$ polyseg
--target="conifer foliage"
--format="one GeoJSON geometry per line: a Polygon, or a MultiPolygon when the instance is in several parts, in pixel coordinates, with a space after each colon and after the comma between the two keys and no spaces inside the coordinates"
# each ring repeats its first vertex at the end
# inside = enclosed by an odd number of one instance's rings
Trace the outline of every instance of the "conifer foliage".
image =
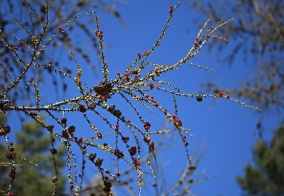
{"type": "Polygon", "coordinates": [[[243,189],[244,195],[284,195],[284,189],[283,185],[284,181],[284,169],[283,165],[284,157],[284,130],[283,126],[279,126],[275,131],[271,141],[268,143],[261,140],[257,141],[256,145],[253,150],[253,158],[254,164],[247,164],[245,168],[244,176],[238,176],[237,180],[242,189],[243,189]]]}
{"type": "MultiPolygon", "coordinates": [[[[54,166],[53,165],[53,157],[51,151],[54,152],[50,147],[50,137],[45,131],[40,124],[28,122],[25,122],[22,127],[21,131],[17,131],[15,140],[10,140],[8,150],[5,144],[0,143],[0,147],[1,151],[0,156],[0,185],[1,195],[3,195],[3,190],[6,190],[12,177],[18,178],[13,182],[13,195],[33,195],[36,193],[40,193],[44,196],[48,196],[52,194],[54,185],[51,179],[54,166]],[[18,164],[16,171],[14,171],[13,164],[10,160],[12,159],[16,159],[18,164]],[[13,176],[14,173],[17,176],[13,176]]],[[[57,171],[59,174],[60,178],[58,182],[57,194],[61,195],[65,192],[66,176],[62,175],[62,170],[66,163],[65,158],[66,152],[64,147],[62,144],[56,151],[58,157],[57,162],[57,171]]],[[[1,116],[0,121],[1,126],[5,125],[6,119],[1,116]]]]}

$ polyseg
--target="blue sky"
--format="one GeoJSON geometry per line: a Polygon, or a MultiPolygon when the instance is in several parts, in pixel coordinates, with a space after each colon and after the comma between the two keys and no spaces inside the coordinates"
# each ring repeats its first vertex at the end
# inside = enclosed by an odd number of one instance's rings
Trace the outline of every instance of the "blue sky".
{"type": "MultiPolygon", "coordinates": [[[[188,140],[190,153],[194,152],[201,142],[209,146],[201,161],[196,172],[206,171],[204,176],[215,176],[209,180],[193,186],[192,193],[199,195],[229,195],[233,196],[240,195],[241,191],[237,184],[235,177],[242,174],[245,164],[252,161],[251,149],[255,142],[256,124],[259,117],[258,112],[241,106],[236,103],[224,99],[218,100],[208,98],[199,104],[195,99],[178,99],[180,117],[183,121],[183,125],[190,128],[193,137],[188,140]]],[[[121,72],[136,58],[137,53],[150,49],[157,39],[166,22],[169,6],[174,5],[178,1],[168,1],[160,0],[152,1],[148,0],[140,1],[135,0],[116,5],[124,21],[124,24],[101,10],[97,13],[101,22],[101,29],[104,33],[106,59],[109,64],[111,78],[115,78],[117,70],[121,72]]],[[[252,66],[247,66],[242,60],[242,56],[239,56],[231,67],[216,61],[216,51],[207,52],[206,45],[197,57],[192,58],[192,62],[207,66],[215,70],[215,73],[210,72],[187,65],[172,73],[166,74],[165,78],[181,87],[187,93],[206,93],[200,84],[210,81],[216,82],[221,87],[227,88],[232,87],[238,87],[240,81],[249,80],[255,71],[252,66]]],[[[185,1],[176,11],[170,27],[162,43],[150,58],[152,62],[163,64],[171,64],[176,62],[187,54],[199,30],[192,20],[194,16],[185,1]]],[[[164,174],[168,183],[164,186],[168,187],[178,179],[181,169],[185,166],[187,161],[184,147],[177,134],[172,134],[166,141],[174,145],[164,153],[158,155],[158,163],[165,163],[164,174]]],[[[149,115],[149,119],[155,121],[155,129],[162,129],[165,121],[157,112],[149,115]]],[[[173,105],[170,98],[158,93],[154,94],[158,101],[172,109],[173,105]]],[[[268,116],[263,125],[269,130],[273,130],[278,120],[273,116],[268,116]]],[[[89,73],[83,73],[90,85],[101,82],[100,71],[99,69],[97,78],[89,73]]],[[[74,114],[70,114],[70,118],[80,123],[74,114]]],[[[155,193],[144,191],[142,195],[152,195],[155,193]]],[[[48,95],[49,89],[45,88],[42,93],[48,95]]],[[[84,49],[88,49],[87,43],[81,43],[84,49]]],[[[99,65],[96,60],[95,52],[93,58],[95,65],[99,65]]],[[[271,132],[268,131],[265,136],[269,139],[271,132]]],[[[95,31],[95,24],[89,27],[95,31]]],[[[82,63],[82,69],[89,67],[82,63]]],[[[71,63],[62,59],[63,63],[71,63]]],[[[227,48],[234,42],[229,42],[227,48]]],[[[92,172],[87,177],[91,178],[92,172]]],[[[78,57],[79,62],[83,60],[78,57]]],[[[123,101],[118,103],[124,105],[123,101]]],[[[211,42],[216,41],[211,38],[211,42]]],[[[70,93],[70,98],[74,95],[70,93]]]]}

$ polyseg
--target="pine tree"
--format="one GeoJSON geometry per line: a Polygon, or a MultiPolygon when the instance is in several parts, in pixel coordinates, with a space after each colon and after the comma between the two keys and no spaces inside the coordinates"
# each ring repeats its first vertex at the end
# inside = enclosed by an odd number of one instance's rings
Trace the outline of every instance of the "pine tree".
{"type": "MultiPolygon", "coordinates": [[[[53,157],[50,151],[50,136],[45,134],[43,128],[38,123],[26,122],[23,125],[22,130],[16,133],[16,141],[8,144],[8,147],[1,143],[0,144],[0,159],[2,164],[0,168],[0,190],[5,192],[10,182],[10,177],[6,174],[9,174],[9,170],[12,170],[12,166],[8,165],[4,166],[5,161],[7,164],[9,161],[8,157],[10,152],[9,149],[14,148],[16,153],[14,161],[20,166],[17,169],[15,181],[14,181],[12,190],[14,195],[35,195],[39,194],[42,196],[50,196],[53,190],[53,186],[52,177],[55,173],[53,163],[53,157]]],[[[60,175],[61,172],[66,163],[64,158],[65,154],[64,146],[60,146],[57,150],[55,157],[57,166],[57,171],[60,177],[57,183],[56,195],[63,195],[65,188],[66,176],[60,175]]],[[[1,116],[0,125],[3,126],[6,120],[3,116],[1,116]]]]}
{"type": "Polygon", "coordinates": [[[262,140],[257,141],[256,145],[254,149],[254,165],[248,164],[245,168],[245,174],[243,177],[239,176],[237,177],[237,181],[244,191],[246,193],[243,195],[273,196],[277,196],[284,195],[284,148],[284,125],[275,130],[274,135],[269,145],[262,140]]]}

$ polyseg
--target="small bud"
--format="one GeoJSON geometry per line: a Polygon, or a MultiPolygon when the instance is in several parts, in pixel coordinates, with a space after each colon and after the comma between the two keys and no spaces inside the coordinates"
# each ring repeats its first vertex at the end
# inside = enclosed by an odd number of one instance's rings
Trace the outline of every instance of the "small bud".
{"type": "Polygon", "coordinates": [[[50,149],[51,154],[55,155],[56,153],[57,155],[57,149],[53,148],[50,149]]]}
{"type": "Polygon", "coordinates": [[[144,123],[144,126],[145,130],[149,130],[150,126],[151,128],[151,123],[147,121],[144,123]]]}
{"type": "Polygon", "coordinates": [[[52,178],[52,182],[55,183],[58,181],[58,177],[57,176],[53,176],[52,178]]]}
{"type": "Polygon", "coordinates": [[[5,125],[3,128],[4,133],[6,134],[10,133],[10,126],[9,125],[5,125]]]}
{"type": "Polygon", "coordinates": [[[177,127],[181,127],[182,125],[182,121],[180,119],[176,119],[174,122],[174,123],[177,127]]]}
{"type": "Polygon", "coordinates": [[[54,127],[54,125],[48,125],[47,128],[48,131],[52,132],[54,127]]]}
{"type": "Polygon", "coordinates": [[[149,137],[145,137],[144,140],[144,142],[149,143],[151,140],[151,138],[149,137]]]}
{"type": "Polygon", "coordinates": [[[120,110],[114,110],[113,113],[116,117],[120,117],[122,113],[120,110]]]}
{"type": "Polygon", "coordinates": [[[98,138],[100,138],[101,140],[102,136],[102,135],[99,131],[97,134],[98,138]]]}
{"type": "Polygon", "coordinates": [[[9,176],[13,179],[15,179],[16,175],[16,173],[15,169],[11,169],[9,173],[9,176]]]}
{"type": "Polygon", "coordinates": [[[191,170],[195,170],[196,168],[196,166],[194,165],[190,165],[188,169],[191,170]]]}
{"type": "Polygon", "coordinates": [[[135,166],[135,167],[139,167],[140,166],[140,162],[135,158],[133,158],[133,162],[135,166]]]}
{"type": "Polygon", "coordinates": [[[96,166],[99,167],[102,165],[103,161],[103,159],[102,158],[98,158],[95,163],[96,166]]]}
{"type": "Polygon", "coordinates": [[[93,162],[96,157],[96,153],[92,153],[89,155],[89,159],[93,162]]]}
{"type": "Polygon", "coordinates": [[[168,11],[172,16],[173,10],[173,6],[171,4],[168,11]]]}
{"type": "Polygon", "coordinates": [[[196,95],[196,99],[198,102],[202,102],[202,95],[198,95],[197,97],[196,95]]]}
{"type": "Polygon", "coordinates": [[[67,118],[63,117],[61,120],[62,125],[63,124],[66,124],[67,122],[67,118]]]}
{"type": "Polygon", "coordinates": [[[123,142],[125,142],[125,143],[129,141],[129,137],[122,137],[123,142]]]}
{"type": "Polygon", "coordinates": [[[75,126],[71,125],[73,126],[71,126],[68,128],[68,132],[71,134],[75,132],[75,126]]]}
{"type": "Polygon", "coordinates": [[[132,146],[129,150],[130,155],[133,156],[136,154],[137,150],[136,151],[136,146],[132,146]]]}

